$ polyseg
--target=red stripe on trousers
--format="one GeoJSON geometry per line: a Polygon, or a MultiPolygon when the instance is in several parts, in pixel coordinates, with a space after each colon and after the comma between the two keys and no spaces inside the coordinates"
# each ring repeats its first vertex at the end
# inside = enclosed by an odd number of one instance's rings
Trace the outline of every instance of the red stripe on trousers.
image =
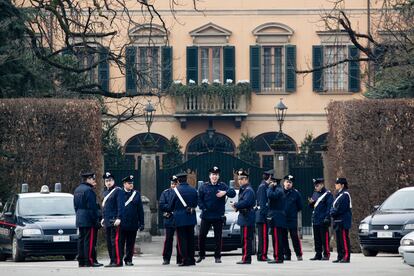
{"type": "Polygon", "coordinates": [[[327,256],[328,258],[330,257],[330,253],[329,238],[329,234],[328,232],[329,230],[325,232],[325,236],[326,250],[327,256]]]}
{"type": "Polygon", "coordinates": [[[299,232],[297,232],[297,235],[300,249],[300,253],[301,257],[303,254],[302,250],[302,246],[299,234],[299,232]]]}
{"type": "Polygon", "coordinates": [[[278,249],[279,245],[278,244],[278,240],[277,227],[272,228],[274,229],[274,235],[275,239],[274,243],[275,247],[274,246],[275,250],[274,248],[275,260],[278,261],[279,261],[278,249]]]}
{"type": "Polygon", "coordinates": [[[94,262],[92,255],[93,248],[94,232],[94,228],[90,228],[90,237],[89,246],[89,250],[88,254],[90,263],[92,265],[94,262]]]}
{"type": "Polygon", "coordinates": [[[243,256],[242,261],[245,262],[247,257],[247,226],[244,226],[244,230],[243,228],[244,232],[243,230],[244,243],[243,248],[244,246],[244,252],[243,256]]]}
{"type": "Polygon", "coordinates": [[[344,259],[347,260],[348,260],[349,256],[349,253],[347,243],[345,229],[343,229],[343,239],[345,252],[345,256],[344,259]]]}
{"type": "Polygon", "coordinates": [[[263,224],[263,241],[262,256],[262,260],[266,260],[266,255],[267,239],[266,231],[267,225],[265,224],[263,224]]]}
{"type": "Polygon", "coordinates": [[[118,226],[116,229],[115,243],[116,255],[116,264],[119,265],[120,265],[120,261],[119,244],[119,231],[120,227],[118,226]]]}
{"type": "Polygon", "coordinates": [[[178,249],[180,256],[182,256],[181,251],[180,241],[178,233],[178,230],[176,233],[177,237],[177,241],[178,249]]]}

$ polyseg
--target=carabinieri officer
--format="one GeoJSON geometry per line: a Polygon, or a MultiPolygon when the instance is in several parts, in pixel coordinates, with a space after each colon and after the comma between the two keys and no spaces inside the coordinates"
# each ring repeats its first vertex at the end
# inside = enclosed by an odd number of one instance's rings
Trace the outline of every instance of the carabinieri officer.
{"type": "Polygon", "coordinates": [[[144,213],[143,206],[140,193],[134,189],[134,184],[132,175],[126,177],[122,180],[124,189],[124,212],[123,217],[121,221],[121,255],[123,255],[123,250],[125,246],[125,254],[124,261],[126,266],[133,266],[132,260],[134,252],[135,243],[138,230],[143,231],[145,227],[144,222],[144,213]]]}
{"type": "Polygon", "coordinates": [[[103,192],[104,198],[102,204],[103,219],[101,223],[104,228],[105,226],[107,247],[110,259],[110,263],[104,267],[119,267],[123,266],[122,259],[121,242],[120,244],[121,238],[120,237],[121,233],[120,228],[121,221],[124,211],[124,194],[121,188],[115,185],[115,181],[113,176],[110,172],[106,172],[103,176],[107,190],[103,192]]]}
{"type": "Polygon", "coordinates": [[[255,193],[253,189],[249,183],[249,176],[247,172],[242,169],[240,169],[237,173],[239,183],[240,187],[238,199],[238,203],[233,203],[231,204],[235,211],[239,213],[237,223],[240,227],[240,232],[242,244],[242,260],[236,263],[239,264],[251,264],[251,258],[253,247],[253,241],[255,221],[255,213],[254,208],[256,201],[255,197],[255,193]]]}
{"type": "Polygon", "coordinates": [[[226,196],[233,199],[236,195],[234,188],[230,188],[224,183],[219,181],[220,170],[216,165],[209,170],[209,177],[210,181],[201,186],[198,191],[198,205],[201,210],[201,223],[199,237],[199,257],[196,262],[199,263],[205,258],[205,254],[206,238],[209,230],[212,226],[214,230],[215,250],[214,256],[215,258],[215,263],[221,263],[222,230],[225,222],[225,215],[224,217],[225,210],[226,196]]]}
{"type": "Polygon", "coordinates": [[[349,263],[350,261],[351,251],[349,235],[349,231],[351,227],[352,217],[352,204],[351,197],[348,191],[348,183],[346,178],[337,178],[336,180],[335,187],[337,194],[333,203],[330,213],[333,219],[333,223],[336,236],[336,239],[338,254],[337,260],[333,261],[335,263],[349,263]]]}

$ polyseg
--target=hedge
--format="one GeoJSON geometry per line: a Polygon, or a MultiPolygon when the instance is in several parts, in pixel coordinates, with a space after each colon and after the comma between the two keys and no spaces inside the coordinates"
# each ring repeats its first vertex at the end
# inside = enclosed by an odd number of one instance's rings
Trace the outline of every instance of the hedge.
{"type": "MultiPolygon", "coordinates": [[[[28,183],[30,192],[39,191],[42,185],[48,185],[53,191],[54,183],[58,182],[62,183],[63,192],[72,192],[79,183],[80,179],[79,175],[82,170],[94,170],[98,175],[102,175],[101,133],[102,129],[99,103],[89,100],[41,99],[26,99],[0,99],[0,200],[4,201],[7,196],[16,191],[20,191],[20,183],[28,183]]],[[[100,181],[98,176],[98,185],[101,185],[100,181]]]]}
{"type": "MultiPolygon", "coordinates": [[[[359,252],[358,231],[359,222],[371,213],[375,205],[380,204],[391,194],[397,190],[414,184],[414,100],[354,100],[342,102],[331,102],[328,107],[328,122],[329,126],[328,147],[328,162],[333,171],[330,175],[347,178],[349,183],[349,190],[352,197],[353,223],[351,234],[352,251],[359,252]]],[[[333,183],[334,179],[329,179],[329,183],[333,183]]]]}

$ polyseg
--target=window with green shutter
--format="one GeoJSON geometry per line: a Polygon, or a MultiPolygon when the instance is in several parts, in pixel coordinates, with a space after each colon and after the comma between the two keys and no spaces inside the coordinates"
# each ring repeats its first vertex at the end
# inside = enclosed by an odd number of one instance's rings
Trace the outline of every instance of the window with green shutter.
{"type": "Polygon", "coordinates": [[[348,67],[348,90],[351,92],[359,92],[360,90],[360,63],[359,61],[360,53],[359,49],[355,46],[354,45],[350,45],[349,47],[348,45],[348,56],[351,61],[349,62],[348,67]]]}
{"type": "Polygon", "coordinates": [[[262,91],[261,90],[261,50],[260,46],[256,45],[252,45],[251,47],[250,45],[250,83],[253,91],[258,92],[262,91]]]}
{"type": "Polygon", "coordinates": [[[225,83],[229,79],[233,81],[234,84],[235,82],[235,47],[233,46],[227,46],[223,47],[223,83],[225,83]]]}
{"type": "Polygon", "coordinates": [[[285,48],[286,57],[285,70],[285,87],[286,85],[285,90],[287,92],[292,92],[296,91],[296,46],[294,45],[286,45],[285,48]]]}
{"type": "Polygon", "coordinates": [[[162,77],[161,75],[162,83],[162,89],[165,90],[171,85],[173,76],[173,62],[172,47],[168,47],[164,46],[166,47],[162,47],[162,77]]]}
{"type": "Polygon", "coordinates": [[[324,55],[323,50],[323,46],[319,45],[315,45],[313,46],[312,57],[312,69],[314,70],[312,74],[313,91],[318,92],[323,92],[324,90],[323,83],[323,69],[319,68],[323,67],[324,61],[323,59],[324,55]]]}
{"type": "Polygon", "coordinates": [[[98,75],[98,82],[100,86],[101,86],[103,91],[105,91],[109,92],[109,85],[110,71],[108,56],[108,49],[102,49],[104,50],[99,53],[98,75]]]}
{"type": "Polygon", "coordinates": [[[126,74],[126,93],[129,94],[135,94],[137,91],[137,82],[136,61],[136,57],[137,51],[136,47],[132,46],[128,46],[127,48],[126,46],[126,70],[125,68],[126,74]]]}
{"type": "Polygon", "coordinates": [[[198,83],[198,47],[194,46],[189,46],[191,47],[187,47],[186,54],[186,65],[187,84],[191,80],[195,82],[196,83],[198,83]]]}

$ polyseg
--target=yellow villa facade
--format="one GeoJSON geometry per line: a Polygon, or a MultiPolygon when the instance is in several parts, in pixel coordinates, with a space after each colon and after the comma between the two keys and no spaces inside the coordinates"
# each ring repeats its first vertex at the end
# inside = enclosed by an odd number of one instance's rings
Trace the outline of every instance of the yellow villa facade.
{"type": "MultiPolygon", "coordinates": [[[[153,97],[151,101],[157,109],[151,131],[159,143],[173,135],[177,137],[187,159],[204,152],[218,150],[234,155],[243,133],[256,139],[261,157],[260,165],[268,168],[272,163],[272,153],[268,144],[279,128],[275,115],[274,107],[281,99],[288,108],[282,132],[291,139],[296,151],[308,132],[320,142],[325,138],[327,127],[325,108],[330,101],[362,98],[363,83],[360,79],[363,74],[359,64],[342,64],[317,73],[294,75],[294,70],[305,70],[337,61],[352,56],[352,45],[346,32],[327,30],[320,16],[332,8],[330,1],[265,1],[224,1],[211,0],[198,3],[196,11],[190,1],[181,1],[173,16],[166,1],[153,1],[165,22],[168,32],[156,20],[149,25],[140,11],[132,12],[144,22],[136,26],[132,25],[117,36],[130,44],[126,49],[127,61],[139,70],[145,65],[148,81],[144,84],[135,83],[129,74],[123,75],[115,66],[109,69],[109,91],[129,91],[160,89],[166,80],[185,85],[194,82],[198,84],[218,82],[225,85],[249,82],[253,92],[241,95],[238,99],[226,100],[219,97],[209,101],[199,97],[170,97],[167,91],[162,98],[153,97]],[[172,60],[172,71],[165,73],[165,60],[172,60]],[[149,68],[162,68],[152,72],[149,68]],[[211,129],[214,133],[211,138],[211,129]]],[[[119,125],[117,133],[129,157],[137,163],[140,152],[138,145],[147,129],[143,118],[119,125]]],[[[366,1],[345,1],[345,8],[358,32],[366,32],[367,18],[366,1]]]]}

